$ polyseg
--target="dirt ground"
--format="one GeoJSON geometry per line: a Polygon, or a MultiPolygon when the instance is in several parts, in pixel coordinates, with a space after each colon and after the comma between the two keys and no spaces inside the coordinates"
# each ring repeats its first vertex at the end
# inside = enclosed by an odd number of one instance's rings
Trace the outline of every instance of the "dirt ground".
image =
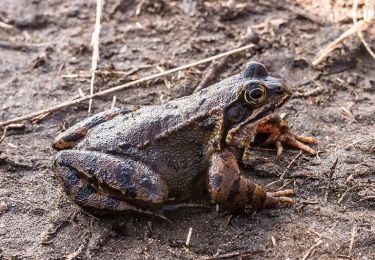
{"type": "MultiPolygon", "coordinates": [[[[296,191],[295,206],[261,211],[254,215],[228,216],[213,210],[185,209],[169,215],[174,224],[139,216],[94,217],[82,211],[65,197],[51,168],[51,163],[55,152],[50,145],[55,135],[62,130],[87,117],[87,102],[60,110],[40,119],[24,122],[21,126],[9,129],[0,145],[0,259],[144,259],[211,259],[222,258],[269,259],[375,259],[375,63],[356,36],[351,37],[315,69],[309,64],[321,49],[351,26],[351,1],[188,1],[114,1],[107,0],[104,7],[100,40],[100,57],[95,92],[103,89],[159,72],[158,66],[162,69],[169,69],[232,49],[238,45],[246,34],[252,29],[254,39],[259,38],[255,48],[232,56],[214,81],[218,81],[238,72],[248,60],[262,61],[272,74],[288,81],[293,88],[294,97],[280,110],[298,133],[319,139],[318,156],[298,155],[298,151],[286,150],[277,162],[274,150],[251,150],[250,162],[254,170],[248,170],[249,177],[262,184],[275,182],[284,171],[287,179],[270,185],[267,189],[291,188],[296,191]],[[190,248],[184,245],[190,226],[192,230],[190,248]]],[[[0,122],[63,102],[77,95],[80,87],[87,94],[89,86],[88,71],[91,65],[91,51],[90,42],[95,20],[95,1],[21,0],[0,0],[0,122]]],[[[117,98],[116,106],[157,104],[192,93],[209,69],[208,63],[115,93],[117,98]]],[[[94,99],[92,112],[99,112],[111,107],[113,95],[94,99]]],[[[371,26],[364,35],[374,47],[375,30],[371,26]]]]}

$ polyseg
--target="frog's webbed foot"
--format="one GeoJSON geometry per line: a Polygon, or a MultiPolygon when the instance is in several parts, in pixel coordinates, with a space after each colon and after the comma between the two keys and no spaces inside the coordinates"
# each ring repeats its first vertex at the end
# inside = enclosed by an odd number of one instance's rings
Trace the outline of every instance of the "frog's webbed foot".
{"type": "Polygon", "coordinates": [[[262,208],[271,208],[279,204],[284,203],[289,205],[293,205],[294,203],[293,199],[287,196],[292,196],[295,194],[293,190],[289,189],[286,189],[288,190],[284,190],[275,192],[267,192],[266,194],[266,198],[262,206],[262,208]]]}
{"type": "Polygon", "coordinates": [[[257,134],[268,134],[268,138],[260,143],[262,145],[275,144],[277,151],[277,156],[280,156],[283,150],[283,145],[288,145],[295,148],[300,149],[314,155],[316,154],[316,151],[303,143],[313,144],[317,144],[317,140],[313,138],[301,136],[296,134],[290,130],[287,121],[283,119],[278,115],[275,114],[263,121],[259,124],[256,130],[257,134]]]}

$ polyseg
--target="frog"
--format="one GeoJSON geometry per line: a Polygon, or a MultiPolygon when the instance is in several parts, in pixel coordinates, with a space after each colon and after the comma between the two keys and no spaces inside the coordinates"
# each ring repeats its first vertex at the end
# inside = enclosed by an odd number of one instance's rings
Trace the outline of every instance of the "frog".
{"type": "Polygon", "coordinates": [[[249,61],[240,72],[189,96],[178,98],[163,104],[144,106],[134,110],[118,108],[96,114],[74,125],[65,131],[57,135],[52,144],[53,148],[58,151],[53,161],[53,168],[65,192],[71,200],[87,211],[99,214],[128,214],[135,213],[166,218],[163,209],[175,205],[182,205],[191,200],[202,191],[224,211],[232,213],[248,211],[257,211],[264,208],[270,208],[280,204],[293,205],[294,190],[288,189],[270,193],[262,186],[254,182],[243,174],[242,159],[245,149],[258,134],[268,134],[265,144],[276,144],[278,156],[285,144],[313,154],[317,153],[308,144],[317,142],[314,138],[299,136],[290,130],[286,121],[275,113],[292,95],[290,88],[284,80],[271,76],[263,64],[256,61],[249,61]]]}

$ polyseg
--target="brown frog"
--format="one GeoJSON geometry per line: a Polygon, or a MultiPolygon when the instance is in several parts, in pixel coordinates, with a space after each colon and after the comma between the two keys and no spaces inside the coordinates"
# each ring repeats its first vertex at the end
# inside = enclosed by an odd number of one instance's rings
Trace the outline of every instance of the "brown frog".
{"type": "Polygon", "coordinates": [[[210,197],[224,209],[233,212],[250,208],[255,210],[283,203],[292,204],[293,200],[288,196],[293,194],[292,189],[269,194],[260,186],[241,175],[240,164],[244,149],[258,133],[265,133],[269,136],[265,143],[275,143],[280,154],[283,143],[288,144],[314,154],[314,150],[300,142],[314,143],[315,139],[298,136],[290,131],[285,121],[271,113],[289,99],[291,92],[282,80],[270,76],[263,64],[256,62],[249,62],[241,72],[190,96],[183,97],[161,105],[143,107],[134,111],[118,109],[97,114],[75,125],[57,136],[52,145],[58,152],[54,161],[54,168],[63,185],[65,191],[72,200],[83,208],[100,213],[109,212],[116,213],[136,212],[155,216],[167,205],[180,203],[189,200],[196,192],[197,188],[202,187],[208,192],[210,197]]]}

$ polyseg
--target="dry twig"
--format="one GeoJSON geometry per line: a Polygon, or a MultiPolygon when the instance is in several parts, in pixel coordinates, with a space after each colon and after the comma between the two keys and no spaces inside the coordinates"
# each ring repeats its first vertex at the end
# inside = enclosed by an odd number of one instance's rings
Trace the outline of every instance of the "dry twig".
{"type": "Polygon", "coordinates": [[[273,237],[275,236],[271,236],[271,240],[272,244],[273,247],[277,247],[277,243],[275,238],[273,237]]]}
{"type": "Polygon", "coordinates": [[[299,157],[302,155],[303,151],[301,149],[299,152],[288,165],[284,171],[281,175],[279,179],[282,180],[283,180],[290,169],[296,160],[300,158],[299,157]]]}
{"type": "Polygon", "coordinates": [[[2,122],[0,122],[0,127],[4,127],[10,124],[18,122],[29,119],[42,114],[53,112],[66,107],[74,105],[95,97],[102,96],[118,91],[122,90],[153,79],[168,75],[172,73],[177,72],[183,70],[224,57],[230,55],[249,49],[254,47],[254,44],[250,44],[243,47],[239,48],[207,58],[198,61],[183,65],[182,66],[159,73],[152,75],[133,81],[104,90],[81,98],[64,102],[54,106],[31,113],[2,122]]]}
{"type": "Polygon", "coordinates": [[[325,59],[327,55],[337,48],[338,48],[342,41],[343,41],[350,36],[354,34],[357,34],[371,56],[375,59],[375,55],[370,48],[362,35],[362,31],[366,30],[374,18],[374,0],[369,0],[365,1],[364,14],[364,19],[357,22],[357,16],[356,14],[358,6],[358,1],[354,0],[353,7],[353,20],[354,24],[346,31],[326,47],[314,61],[312,61],[312,65],[315,66],[325,59]]]}
{"type": "Polygon", "coordinates": [[[32,48],[42,48],[48,46],[54,45],[56,42],[35,43],[31,43],[23,42],[25,43],[19,42],[9,42],[1,40],[0,41],[0,47],[12,49],[32,48]]]}
{"type": "MultiPolygon", "coordinates": [[[[365,6],[363,9],[363,16],[364,20],[370,23],[373,18],[374,18],[375,6],[375,0],[366,0],[365,2],[365,6]]],[[[375,53],[373,52],[368,44],[364,38],[363,34],[360,30],[357,34],[361,41],[364,46],[370,55],[375,59],[375,53]]],[[[352,13],[353,21],[354,24],[357,23],[357,16],[358,4],[359,0],[354,0],[352,13]]]]}
{"type": "Polygon", "coordinates": [[[321,244],[323,243],[323,240],[317,240],[319,241],[308,249],[308,250],[303,257],[302,260],[306,260],[315,249],[316,248],[321,244]]]}
{"type": "Polygon", "coordinates": [[[190,242],[192,234],[193,229],[190,227],[188,233],[185,244],[186,247],[189,247],[190,246],[190,242]]]}
{"type": "Polygon", "coordinates": [[[329,202],[328,201],[328,196],[331,188],[331,184],[333,175],[335,172],[338,162],[338,158],[336,158],[336,159],[332,166],[331,166],[328,178],[328,182],[324,198],[325,203],[329,202]]]}
{"type": "Polygon", "coordinates": [[[356,225],[354,224],[352,229],[350,241],[349,248],[348,256],[351,258],[352,254],[352,252],[354,245],[356,233],[357,232],[356,229],[356,225]]]}
{"type": "Polygon", "coordinates": [[[90,232],[88,231],[84,237],[83,242],[78,249],[70,254],[63,257],[64,260],[72,260],[76,259],[80,256],[82,252],[86,247],[89,241],[88,242],[89,235],[90,237],[90,232]]]}
{"type": "Polygon", "coordinates": [[[342,41],[343,41],[350,36],[361,31],[365,30],[368,26],[368,22],[361,20],[355,24],[342,34],[335,40],[326,47],[314,61],[312,61],[312,65],[315,66],[317,65],[326,58],[329,54],[330,53],[337,48],[338,48],[342,41]]]}
{"type": "Polygon", "coordinates": [[[23,128],[26,126],[23,124],[13,124],[9,125],[5,127],[4,126],[3,132],[0,138],[0,145],[2,142],[6,137],[6,136],[8,129],[12,129],[16,128],[17,129],[23,128]]]}
{"type": "Polygon", "coordinates": [[[236,251],[234,252],[232,252],[220,255],[216,255],[212,257],[208,257],[202,258],[206,260],[222,259],[233,258],[239,256],[249,256],[251,252],[252,251],[246,251],[242,252],[236,251]]]}
{"type": "MultiPolygon", "coordinates": [[[[93,47],[92,58],[91,70],[90,91],[90,95],[94,94],[95,70],[96,72],[96,70],[99,57],[99,37],[101,25],[100,23],[101,19],[102,9],[104,2],[104,0],[97,0],[96,9],[96,18],[94,31],[92,35],[92,41],[91,43],[93,47]]],[[[90,98],[89,101],[89,105],[88,112],[91,113],[92,102],[92,98],[90,98]]]]}

